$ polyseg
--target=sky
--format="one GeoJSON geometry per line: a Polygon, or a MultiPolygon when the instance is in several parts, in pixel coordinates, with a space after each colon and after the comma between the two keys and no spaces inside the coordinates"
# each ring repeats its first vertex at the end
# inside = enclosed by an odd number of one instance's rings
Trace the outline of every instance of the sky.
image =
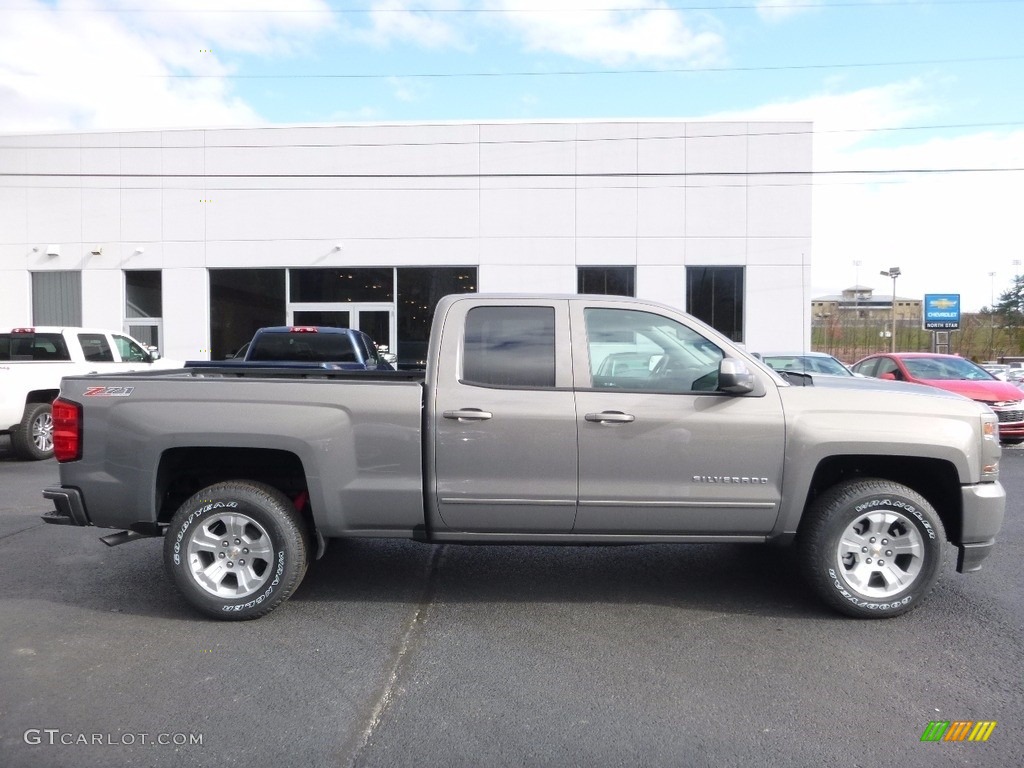
{"type": "Polygon", "coordinates": [[[573,119],[773,120],[814,122],[812,296],[832,294],[859,283],[889,296],[892,282],[878,273],[899,265],[898,296],[922,298],[926,293],[959,293],[964,312],[989,306],[1024,267],[1024,0],[406,0],[0,0],[0,133],[354,123],[573,119]]]}

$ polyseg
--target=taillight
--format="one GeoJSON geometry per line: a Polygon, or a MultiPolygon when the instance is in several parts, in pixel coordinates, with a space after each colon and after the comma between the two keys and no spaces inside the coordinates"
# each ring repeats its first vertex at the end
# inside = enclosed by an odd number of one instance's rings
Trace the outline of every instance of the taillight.
{"type": "Polygon", "coordinates": [[[82,438],[81,434],[82,420],[82,410],[79,404],[58,398],[52,404],[53,433],[54,455],[58,462],[66,462],[81,459],[82,438]]]}
{"type": "Polygon", "coordinates": [[[289,333],[318,333],[318,328],[314,326],[293,326],[289,328],[289,333]]]}

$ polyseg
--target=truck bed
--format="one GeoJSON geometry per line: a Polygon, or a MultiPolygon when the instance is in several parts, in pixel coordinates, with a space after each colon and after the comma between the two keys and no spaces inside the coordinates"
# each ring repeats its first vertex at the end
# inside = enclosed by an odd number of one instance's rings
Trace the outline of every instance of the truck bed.
{"type": "Polygon", "coordinates": [[[89,404],[84,415],[90,461],[64,463],[62,480],[66,485],[91,488],[85,512],[93,525],[141,530],[166,519],[183,497],[210,479],[214,465],[222,475],[233,466],[287,483],[289,474],[304,477],[308,500],[324,536],[379,535],[411,535],[423,526],[422,430],[423,372],[367,371],[330,371],[314,368],[277,366],[270,368],[199,367],[108,376],[68,377],[63,382],[62,399],[89,404]]]}

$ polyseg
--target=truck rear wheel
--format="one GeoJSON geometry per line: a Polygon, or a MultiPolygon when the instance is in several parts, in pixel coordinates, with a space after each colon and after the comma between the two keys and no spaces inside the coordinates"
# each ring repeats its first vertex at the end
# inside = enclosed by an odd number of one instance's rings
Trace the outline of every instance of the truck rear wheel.
{"type": "Polygon", "coordinates": [[[11,436],[11,444],[15,455],[22,459],[29,460],[43,460],[53,457],[53,423],[50,403],[27,403],[20,425],[13,432],[11,436]]]}
{"type": "Polygon", "coordinates": [[[797,540],[805,577],[823,600],[838,611],[859,618],[883,618],[897,616],[918,606],[930,591],[941,570],[945,537],[942,523],[932,506],[916,492],[898,483],[874,479],[846,481],[826,491],[810,505],[797,540]]]}
{"type": "Polygon", "coordinates": [[[265,615],[291,596],[303,578],[308,564],[306,525],[288,498],[279,491],[265,484],[245,481],[217,483],[200,491],[185,502],[173,516],[164,543],[165,566],[184,598],[202,613],[224,620],[246,620],[265,615]]]}

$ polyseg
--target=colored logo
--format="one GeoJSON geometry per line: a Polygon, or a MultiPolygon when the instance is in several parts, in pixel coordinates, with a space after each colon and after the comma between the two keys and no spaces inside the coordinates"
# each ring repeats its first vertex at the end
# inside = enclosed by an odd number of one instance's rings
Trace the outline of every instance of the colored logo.
{"type": "Polygon", "coordinates": [[[940,741],[955,742],[967,741],[984,742],[988,740],[997,725],[997,721],[931,721],[920,737],[921,742],[936,742],[940,741]]]}
{"type": "Polygon", "coordinates": [[[960,294],[926,294],[923,317],[925,330],[959,330],[961,315],[960,308],[960,294]]]}

